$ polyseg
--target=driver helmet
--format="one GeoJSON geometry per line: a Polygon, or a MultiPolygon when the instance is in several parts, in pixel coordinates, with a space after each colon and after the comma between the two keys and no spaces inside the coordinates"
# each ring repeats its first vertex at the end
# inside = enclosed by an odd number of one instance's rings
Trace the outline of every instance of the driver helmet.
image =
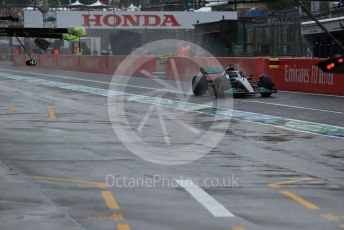
{"type": "Polygon", "coordinates": [[[235,70],[233,65],[231,64],[227,64],[225,67],[226,72],[230,71],[234,71],[235,70]]]}

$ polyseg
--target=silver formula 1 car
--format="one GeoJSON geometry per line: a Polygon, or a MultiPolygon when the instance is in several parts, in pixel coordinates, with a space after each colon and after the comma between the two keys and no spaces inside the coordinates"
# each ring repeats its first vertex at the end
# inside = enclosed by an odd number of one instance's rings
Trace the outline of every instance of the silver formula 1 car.
{"type": "Polygon", "coordinates": [[[219,98],[224,97],[228,95],[232,95],[233,97],[237,97],[241,95],[246,95],[261,94],[262,97],[268,97],[272,95],[272,93],[278,93],[274,83],[270,77],[265,75],[259,76],[258,80],[254,81],[252,75],[247,77],[240,71],[235,70],[231,65],[224,67],[204,67],[200,68],[200,73],[192,78],[192,87],[194,96],[200,96],[204,95],[207,91],[219,98]]]}

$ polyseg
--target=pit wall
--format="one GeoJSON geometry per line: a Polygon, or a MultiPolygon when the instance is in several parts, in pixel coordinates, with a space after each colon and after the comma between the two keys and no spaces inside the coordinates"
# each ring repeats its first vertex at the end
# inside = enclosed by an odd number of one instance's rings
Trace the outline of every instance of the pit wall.
{"type": "MultiPolygon", "coordinates": [[[[143,76],[140,70],[145,70],[151,72],[155,72],[156,68],[156,56],[126,56],[122,55],[114,56],[87,56],[65,55],[35,55],[35,59],[38,61],[38,65],[35,67],[41,68],[56,69],[83,72],[105,74],[113,74],[135,76],[143,76]],[[126,58],[126,62],[129,65],[123,66],[119,66],[126,58]]],[[[13,64],[17,66],[25,66],[25,61],[28,60],[28,56],[23,54],[14,54],[13,57],[13,64]]]]}
{"type": "Polygon", "coordinates": [[[270,76],[276,84],[277,88],[281,90],[300,92],[305,92],[322,94],[339,95],[344,95],[344,74],[323,73],[316,65],[322,59],[296,58],[286,58],[280,59],[280,66],[277,68],[269,68],[269,58],[221,58],[195,58],[191,60],[187,58],[178,57],[173,59],[177,68],[173,68],[173,63],[167,70],[167,78],[172,80],[176,74],[172,73],[178,70],[178,76],[176,77],[184,81],[191,81],[192,77],[199,71],[199,66],[217,66],[227,64],[234,64],[235,68],[241,71],[247,75],[253,75],[253,79],[257,79],[259,75],[264,74],[270,76]]]}
{"type": "Polygon", "coordinates": [[[269,69],[267,63],[265,66],[265,72],[272,77],[276,84],[279,89],[284,90],[300,92],[305,92],[323,94],[344,95],[344,74],[325,73],[316,66],[319,61],[324,59],[309,59],[305,58],[289,59],[280,59],[280,67],[277,69],[269,69]]]}
{"type": "MultiPolygon", "coordinates": [[[[324,73],[315,65],[322,59],[298,58],[284,58],[280,59],[280,67],[271,69],[269,66],[269,58],[242,58],[238,57],[200,58],[172,57],[163,66],[166,72],[166,79],[171,80],[178,80],[191,82],[192,77],[198,73],[200,66],[216,66],[228,64],[232,64],[247,75],[253,75],[255,79],[262,74],[270,75],[280,91],[281,90],[336,95],[344,95],[344,74],[334,74],[324,73]]],[[[60,69],[65,70],[106,74],[113,74],[135,76],[143,76],[142,69],[152,73],[157,71],[157,63],[160,60],[155,56],[131,56],[126,60],[130,63],[122,68],[118,68],[126,56],[97,56],[53,55],[39,55],[35,57],[39,63],[37,67],[42,68],[60,69]]],[[[21,66],[25,65],[26,56],[21,54],[16,54],[13,61],[14,65],[21,66]]]]}

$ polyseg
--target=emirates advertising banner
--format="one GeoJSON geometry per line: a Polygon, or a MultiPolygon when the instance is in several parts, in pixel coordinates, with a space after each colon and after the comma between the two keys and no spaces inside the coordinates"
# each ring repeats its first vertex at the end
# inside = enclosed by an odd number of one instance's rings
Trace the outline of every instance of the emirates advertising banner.
{"type": "MultiPolygon", "coordinates": [[[[194,24],[212,22],[222,20],[238,20],[237,12],[178,12],[156,11],[128,12],[80,11],[58,11],[56,14],[57,27],[82,26],[91,29],[194,29],[194,24]]],[[[24,23],[25,27],[43,27],[43,18],[41,12],[37,11],[25,11],[24,16],[24,23]]]]}

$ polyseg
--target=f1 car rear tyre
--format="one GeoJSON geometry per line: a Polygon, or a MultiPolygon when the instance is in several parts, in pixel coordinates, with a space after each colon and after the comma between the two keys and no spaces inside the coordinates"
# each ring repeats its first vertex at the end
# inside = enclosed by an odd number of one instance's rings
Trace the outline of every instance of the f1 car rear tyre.
{"type": "Polygon", "coordinates": [[[205,76],[194,76],[192,80],[192,86],[193,94],[196,96],[201,96],[205,94],[208,89],[208,84],[207,80],[205,76]]]}

